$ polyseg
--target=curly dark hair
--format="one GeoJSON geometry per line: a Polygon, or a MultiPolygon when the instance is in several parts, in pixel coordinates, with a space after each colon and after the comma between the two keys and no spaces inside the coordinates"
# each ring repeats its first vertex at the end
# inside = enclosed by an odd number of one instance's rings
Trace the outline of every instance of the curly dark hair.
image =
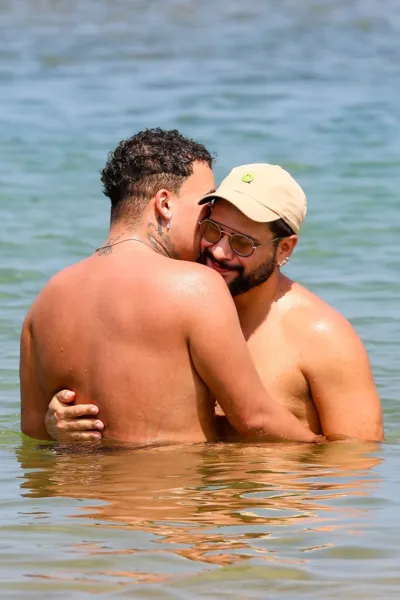
{"type": "Polygon", "coordinates": [[[132,222],[137,221],[152,196],[161,188],[166,188],[174,193],[178,193],[183,181],[193,173],[193,163],[197,161],[207,163],[211,168],[214,158],[203,145],[183,136],[176,130],[164,130],[160,128],[142,130],[127,140],[123,140],[113,152],[109,153],[107,163],[101,173],[101,180],[103,184],[103,192],[111,201],[111,222],[121,219],[127,219],[132,222]]]}

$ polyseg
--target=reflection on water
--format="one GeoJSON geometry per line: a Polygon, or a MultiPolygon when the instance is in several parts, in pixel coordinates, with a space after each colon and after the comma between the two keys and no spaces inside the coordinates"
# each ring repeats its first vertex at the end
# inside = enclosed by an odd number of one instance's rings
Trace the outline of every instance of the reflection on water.
{"type": "Polygon", "coordinates": [[[67,516],[79,524],[80,519],[101,532],[101,540],[80,542],[73,547],[76,554],[94,557],[124,556],[127,570],[103,570],[96,575],[148,582],[167,581],[180,573],[171,562],[165,571],[165,558],[174,556],[193,561],[198,566],[225,566],[255,559],[267,563],[279,575],[281,569],[290,567],[292,575],[300,578],[306,574],[309,553],[322,553],[326,558],[336,552],[344,558],[349,551],[359,558],[364,553],[362,534],[369,510],[368,499],[379,483],[373,468],[380,464],[375,444],[336,443],[322,446],[288,445],[217,445],[171,446],[133,450],[75,451],[49,447],[39,450],[27,445],[18,450],[18,459],[25,472],[20,485],[23,496],[30,498],[71,498],[86,501],[67,516]],[[121,531],[136,533],[126,538],[124,545],[117,541],[121,531]],[[152,558],[151,568],[136,569],[137,564],[146,565],[146,554],[152,558]],[[145,545],[140,532],[146,533],[145,545]]]}

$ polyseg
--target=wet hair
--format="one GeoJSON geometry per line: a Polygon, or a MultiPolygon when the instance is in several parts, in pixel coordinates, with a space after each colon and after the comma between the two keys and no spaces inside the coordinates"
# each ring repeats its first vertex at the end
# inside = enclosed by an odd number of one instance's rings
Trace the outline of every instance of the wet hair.
{"type": "MultiPolygon", "coordinates": [[[[277,219],[268,223],[268,227],[274,237],[279,238],[283,238],[295,235],[295,233],[291,227],[281,218],[277,219]]],[[[279,239],[274,242],[275,247],[279,244],[279,239]]]]}
{"type": "Polygon", "coordinates": [[[165,130],[158,128],[142,130],[127,140],[123,140],[113,152],[109,153],[107,163],[101,173],[101,180],[103,184],[103,192],[111,201],[111,223],[121,219],[126,219],[134,223],[138,220],[150,200],[159,189],[166,188],[177,195],[182,184],[193,172],[193,165],[196,161],[206,163],[211,169],[214,158],[203,145],[183,136],[176,130],[165,130]]]}

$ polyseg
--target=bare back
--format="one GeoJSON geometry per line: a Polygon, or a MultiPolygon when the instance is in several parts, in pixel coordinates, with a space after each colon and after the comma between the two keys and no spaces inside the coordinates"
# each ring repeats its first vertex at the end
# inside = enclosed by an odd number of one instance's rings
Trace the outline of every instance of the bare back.
{"type": "Polygon", "coordinates": [[[77,402],[84,403],[96,399],[106,426],[105,437],[136,443],[156,441],[202,441],[215,439],[216,432],[213,402],[207,388],[194,369],[190,356],[185,325],[181,318],[180,292],[185,283],[185,263],[171,260],[138,245],[128,253],[116,252],[107,256],[95,255],[61,272],[50,281],[31,309],[29,327],[34,354],[35,367],[46,408],[49,399],[57,389],[70,388],[77,392],[77,402]]]}

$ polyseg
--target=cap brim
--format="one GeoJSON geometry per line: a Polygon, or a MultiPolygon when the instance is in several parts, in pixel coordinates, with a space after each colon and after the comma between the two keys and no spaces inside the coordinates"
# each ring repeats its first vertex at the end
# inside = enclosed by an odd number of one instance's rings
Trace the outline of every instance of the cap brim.
{"type": "Polygon", "coordinates": [[[280,218],[280,215],[268,208],[262,205],[253,198],[240,192],[232,190],[228,194],[212,193],[208,194],[201,199],[198,204],[203,205],[210,202],[214,199],[219,199],[224,200],[230,203],[234,206],[250,219],[256,222],[266,223],[274,221],[280,218]]]}

